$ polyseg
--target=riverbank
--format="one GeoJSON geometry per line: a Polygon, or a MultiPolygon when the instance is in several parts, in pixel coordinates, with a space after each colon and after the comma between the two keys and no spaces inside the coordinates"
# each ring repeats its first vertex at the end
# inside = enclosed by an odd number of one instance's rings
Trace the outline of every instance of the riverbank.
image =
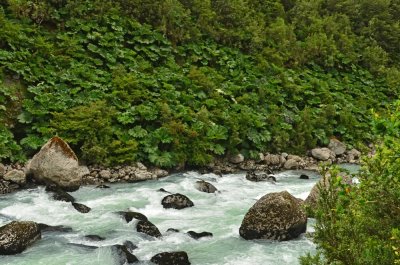
{"type": "MultiPolygon", "coordinates": [[[[309,151],[307,155],[301,156],[284,153],[277,154],[265,153],[260,153],[258,160],[247,159],[241,154],[227,158],[214,159],[214,162],[204,167],[192,168],[187,168],[183,166],[172,169],[163,169],[155,167],[147,166],[139,162],[132,165],[109,167],[98,165],[88,165],[83,171],[81,183],[83,185],[95,184],[96,185],[108,183],[133,182],[162,178],[172,173],[176,173],[191,170],[195,170],[203,174],[208,173],[214,173],[218,175],[225,174],[236,173],[246,171],[258,171],[268,173],[275,173],[284,170],[301,169],[317,171],[319,167],[320,163],[335,164],[347,163],[358,164],[362,153],[355,149],[346,150],[345,145],[337,140],[332,140],[328,147],[318,148],[309,151]]],[[[0,164],[0,195],[36,185],[37,181],[31,177],[27,166],[28,164],[16,164],[6,165],[0,164]]]]}

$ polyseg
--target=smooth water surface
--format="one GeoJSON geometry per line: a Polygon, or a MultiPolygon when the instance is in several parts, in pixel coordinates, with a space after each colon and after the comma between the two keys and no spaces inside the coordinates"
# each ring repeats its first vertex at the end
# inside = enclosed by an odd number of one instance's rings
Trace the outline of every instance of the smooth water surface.
{"type": "MultiPolygon", "coordinates": [[[[299,264],[297,257],[316,248],[303,234],[299,239],[283,242],[275,242],[262,240],[248,241],[241,239],[238,232],[242,220],[246,212],[259,198],[268,193],[286,190],[297,197],[305,199],[320,176],[313,172],[297,171],[286,171],[276,175],[277,183],[247,181],[244,174],[229,174],[222,177],[212,174],[201,175],[195,172],[174,175],[158,180],[135,183],[123,183],[111,185],[111,189],[98,189],[93,186],[86,186],[70,194],[75,197],[77,202],[82,203],[92,208],[91,212],[84,214],[78,212],[67,202],[54,201],[49,193],[45,192],[43,187],[22,191],[0,197],[0,226],[12,220],[28,220],[51,225],[63,225],[72,227],[74,231],[67,233],[46,232],[42,234],[42,239],[22,253],[14,256],[0,256],[0,264],[25,265],[34,265],[38,264],[51,265],[66,264],[70,265],[117,264],[108,246],[130,240],[139,247],[133,253],[145,264],[154,255],[161,252],[182,250],[186,251],[192,264],[236,265],[279,264],[299,264]],[[136,220],[128,223],[114,212],[128,210],[144,213],[159,229],[163,236],[160,240],[135,232],[136,220]],[[157,191],[160,187],[173,193],[181,193],[188,196],[196,206],[182,210],[164,209],[160,202],[167,194],[157,191]],[[194,184],[199,179],[207,180],[221,191],[215,194],[204,193],[196,190],[194,184]],[[190,230],[198,232],[207,231],[215,235],[211,238],[193,239],[184,233],[190,230]],[[85,240],[83,235],[94,234],[105,237],[106,241],[96,242],[85,240]],[[68,244],[71,243],[102,247],[94,250],[68,244]],[[179,229],[182,233],[166,233],[167,228],[179,229]],[[307,180],[298,179],[303,172],[311,178],[307,180]]],[[[309,231],[312,229],[309,223],[309,231]]]]}

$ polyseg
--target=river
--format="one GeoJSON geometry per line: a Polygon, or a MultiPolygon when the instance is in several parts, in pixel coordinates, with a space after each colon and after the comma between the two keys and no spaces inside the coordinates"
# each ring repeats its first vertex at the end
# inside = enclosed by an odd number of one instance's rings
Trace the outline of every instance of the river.
{"type": "MultiPolygon", "coordinates": [[[[12,220],[28,220],[51,225],[63,225],[72,227],[73,231],[68,233],[52,232],[44,232],[41,239],[22,253],[17,255],[0,257],[0,264],[25,265],[65,265],[116,264],[116,259],[108,246],[130,240],[139,247],[132,252],[145,264],[154,255],[161,252],[182,250],[187,252],[192,264],[205,265],[266,265],[299,264],[299,256],[315,249],[313,243],[303,234],[298,239],[282,242],[276,242],[263,240],[247,241],[240,237],[238,231],[242,220],[246,212],[259,198],[268,193],[286,190],[298,198],[305,199],[320,176],[310,171],[287,171],[276,174],[277,182],[251,182],[245,179],[245,174],[228,174],[221,177],[214,174],[201,174],[194,172],[175,174],[162,179],[144,182],[112,184],[110,189],[99,189],[92,186],[81,187],[78,191],[71,193],[77,201],[93,208],[88,214],[79,213],[67,202],[56,201],[41,187],[20,191],[0,197],[0,226],[12,220]],[[135,231],[135,221],[128,223],[114,212],[128,209],[145,214],[159,229],[163,236],[159,239],[154,239],[135,231]],[[160,202],[167,194],[157,191],[160,187],[170,192],[185,194],[195,203],[194,207],[179,210],[163,208],[160,202]],[[203,193],[195,189],[195,183],[200,178],[213,184],[221,192],[214,194],[203,193]],[[190,230],[212,232],[214,236],[195,240],[184,233],[190,230]],[[95,242],[84,239],[84,235],[94,234],[107,238],[103,241],[95,242]],[[68,243],[81,244],[100,247],[95,250],[72,245],[68,243]],[[311,179],[303,180],[298,177],[305,172],[311,179]],[[165,232],[169,228],[180,229],[180,233],[165,232]]],[[[312,231],[312,219],[309,219],[308,231],[312,231]]]]}

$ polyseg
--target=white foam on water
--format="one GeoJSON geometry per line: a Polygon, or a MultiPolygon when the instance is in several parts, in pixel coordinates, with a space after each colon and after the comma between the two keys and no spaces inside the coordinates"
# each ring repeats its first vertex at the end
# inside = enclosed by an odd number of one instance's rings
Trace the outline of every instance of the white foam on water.
{"type": "Polygon", "coordinates": [[[63,225],[73,227],[73,233],[46,233],[43,238],[22,254],[2,259],[2,264],[50,264],[54,265],[61,264],[81,265],[85,264],[113,264],[114,259],[108,246],[129,240],[140,247],[132,252],[141,260],[148,260],[158,252],[183,250],[187,252],[192,264],[211,265],[297,264],[299,255],[315,250],[313,244],[303,236],[295,240],[284,242],[260,241],[247,241],[239,237],[238,230],[246,212],[258,199],[268,193],[287,190],[295,196],[305,199],[318,179],[317,175],[309,173],[310,180],[300,180],[298,171],[289,171],[276,174],[277,183],[263,182],[251,182],[245,179],[245,174],[229,174],[222,177],[214,174],[202,174],[191,172],[169,176],[160,180],[126,184],[112,184],[110,189],[96,189],[92,186],[83,187],[78,191],[71,193],[77,201],[93,208],[87,215],[77,212],[70,203],[55,201],[41,188],[23,191],[4,196],[5,200],[0,200],[0,214],[7,216],[0,218],[0,224],[8,223],[8,217],[20,220],[30,220],[51,225],[63,225]],[[136,232],[135,227],[137,221],[126,223],[124,219],[114,212],[125,210],[137,211],[147,216],[151,222],[155,224],[163,235],[159,240],[136,232]],[[157,191],[161,188],[173,193],[180,193],[188,196],[196,206],[180,210],[162,208],[161,199],[169,194],[157,191]],[[194,183],[200,179],[205,180],[217,187],[218,193],[210,194],[197,191],[194,183]],[[215,236],[195,240],[185,233],[190,230],[200,232],[211,232],[215,236]],[[96,234],[106,237],[105,241],[93,242],[83,237],[89,234],[96,234]],[[101,247],[96,250],[89,250],[66,244],[73,243],[101,247]],[[169,228],[180,229],[179,233],[165,232],[169,228]]]}

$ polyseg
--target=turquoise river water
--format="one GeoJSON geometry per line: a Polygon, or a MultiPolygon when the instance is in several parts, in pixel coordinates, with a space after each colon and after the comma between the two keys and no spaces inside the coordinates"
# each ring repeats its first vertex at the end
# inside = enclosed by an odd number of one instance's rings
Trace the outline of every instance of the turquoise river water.
{"type": "MultiPolygon", "coordinates": [[[[53,200],[43,187],[25,190],[0,197],[0,226],[12,220],[27,220],[54,225],[63,225],[72,227],[73,231],[66,233],[47,232],[42,234],[42,238],[22,253],[14,256],[0,256],[0,264],[21,265],[67,265],[116,264],[116,259],[108,246],[130,240],[139,247],[132,252],[145,264],[149,264],[148,260],[154,255],[161,252],[182,250],[187,252],[192,264],[205,265],[266,265],[299,264],[299,256],[316,249],[313,243],[303,235],[293,241],[275,242],[263,240],[247,241],[240,237],[238,231],[244,215],[257,199],[268,193],[286,190],[297,197],[305,199],[320,176],[312,172],[305,172],[311,178],[307,180],[299,180],[299,175],[305,171],[287,171],[276,174],[277,184],[266,182],[250,182],[245,179],[245,174],[229,174],[222,177],[212,174],[201,174],[194,172],[172,175],[159,180],[134,183],[114,184],[108,189],[98,189],[93,186],[82,187],[77,191],[71,193],[77,201],[93,208],[87,215],[77,212],[70,203],[53,200]],[[136,220],[128,223],[114,212],[128,209],[145,214],[159,229],[163,236],[160,240],[151,238],[135,231],[136,220]],[[194,207],[179,210],[163,208],[160,201],[167,194],[156,191],[160,188],[175,193],[185,194],[195,203],[194,207]],[[199,178],[211,182],[221,192],[214,194],[204,193],[196,190],[194,184],[199,178]],[[213,233],[214,237],[195,240],[184,234],[190,230],[198,232],[207,231],[213,233]],[[105,241],[95,242],[86,240],[83,235],[94,234],[105,237],[105,241]],[[100,247],[95,250],[76,246],[67,243],[81,244],[100,247]],[[182,233],[166,233],[167,228],[179,229],[182,233]]],[[[309,219],[308,231],[312,231],[313,220],[309,219]]]]}

